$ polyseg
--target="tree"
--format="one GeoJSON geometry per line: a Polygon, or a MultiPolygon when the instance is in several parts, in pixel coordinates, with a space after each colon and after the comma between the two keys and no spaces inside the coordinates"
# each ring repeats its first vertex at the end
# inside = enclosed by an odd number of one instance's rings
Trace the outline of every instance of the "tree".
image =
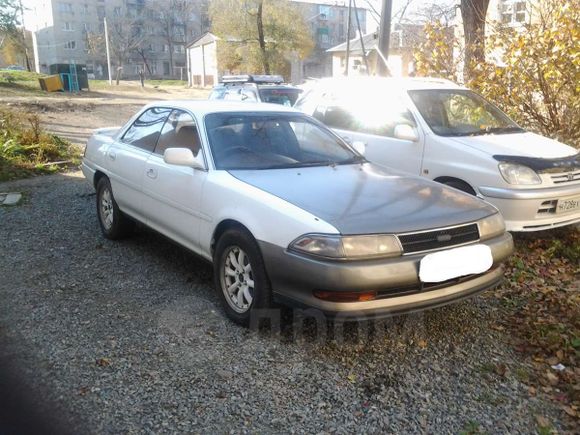
{"type": "Polygon", "coordinates": [[[271,73],[288,74],[289,65],[288,58],[294,55],[304,59],[313,49],[313,43],[308,26],[297,7],[290,2],[282,0],[215,0],[210,3],[209,14],[212,25],[212,31],[224,41],[218,52],[218,59],[221,65],[231,70],[237,70],[248,73],[271,73]]]}
{"type": "Polygon", "coordinates": [[[173,68],[174,64],[174,51],[177,46],[184,48],[186,42],[187,35],[191,34],[191,30],[197,30],[191,28],[194,22],[194,18],[200,18],[204,5],[204,1],[180,0],[153,0],[148,7],[155,13],[151,14],[155,17],[155,25],[159,30],[161,38],[168,50],[169,60],[170,75],[174,74],[173,68]]]}
{"type": "Polygon", "coordinates": [[[466,78],[471,76],[474,65],[485,61],[485,28],[487,11],[489,4],[489,0],[461,0],[459,7],[462,14],[465,43],[464,70],[464,74],[466,78]]]}
{"type": "MultiPolygon", "coordinates": [[[[109,38],[109,45],[112,57],[116,62],[118,70],[117,79],[117,85],[121,70],[129,58],[132,52],[138,52],[143,49],[146,40],[146,36],[143,30],[141,16],[131,16],[128,12],[118,16],[107,19],[109,38]]],[[[87,33],[86,38],[86,42],[89,53],[93,55],[102,56],[106,51],[105,35],[103,31],[97,33],[87,33]]]]}
{"type": "MultiPolygon", "coordinates": [[[[466,84],[495,103],[522,126],[580,148],[580,48],[580,0],[528,0],[528,9],[532,18],[529,23],[517,28],[491,23],[491,31],[485,45],[484,55],[489,60],[473,64],[471,74],[466,84]]],[[[426,30],[426,41],[415,53],[418,75],[435,76],[457,80],[457,67],[462,55],[450,56],[450,50],[459,46],[459,41],[455,40],[435,25],[427,25],[426,30]]]]}

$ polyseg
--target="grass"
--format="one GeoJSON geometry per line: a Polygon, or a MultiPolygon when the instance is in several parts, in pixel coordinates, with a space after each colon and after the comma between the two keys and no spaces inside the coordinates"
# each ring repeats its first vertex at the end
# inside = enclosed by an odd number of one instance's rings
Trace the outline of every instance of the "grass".
{"type": "Polygon", "coordinates": [[[68,142],[55,135],[45,132],[40,126],[40,121],[37,115],[27,111],[0,107],[0,181],[7,181],[39,174],[53,173],[78,164],[80,160],[80,151],[68,142]],[[64,160],[64,164],[54,164],[64,160]]]}
{"type": "Polygon", "coordinates": [[[43,77],[43,75],[26,71],[0,71],[0,90],[4,96],[13,95],[42,95],[46,93],[41,90],[38,80],[38,78],[43,77]]]}
{"type": "MultiPolygon", "coordinates": [[[[117,87],[115,80],[113,80],[113,84],[109,86],[108,80],[89,80],[89,86],[91,90],[114,89],[125,89],[129,88],[133,90],[140,87],[140,84],[138,80],[121,80],[117,87]]],[[[184,87],[188,85],[187,81],[175,80],[145,80],[145,88],[159,87],[163,87],[167,86],[172,87],[184,87]]]]}

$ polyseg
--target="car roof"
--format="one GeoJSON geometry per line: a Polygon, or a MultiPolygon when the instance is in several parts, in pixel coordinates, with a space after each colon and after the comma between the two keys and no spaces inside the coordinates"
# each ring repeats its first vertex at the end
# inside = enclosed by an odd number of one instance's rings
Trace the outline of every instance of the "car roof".
{"type": "Polygon", "coordinates": [[[292,89],[296,90],[301,91],[301,88],[295,86],[290,84],[276,83],[254,83],[250,82],[244,83],[239,83],[236,82],[232,83],[220,83],[217,85],[215,85],[213,89],[232,88],[251,87],[256,88],[256,87],[260,88],[275,89],[292,89]]]}
{"type": "Polygon", "coordinates": [[[167,107],[188,110],[198,115],[204,115],[209,113],[232,112],[278,112],[301,113],[297,110],[283,105],[266,103],[242,102],[218,100],[172,100],[168,101],[158,101],[148,104],[145,108],[158,107],[167,107]]]}
{"type": "MultiPolygon", "coordinates": [[[[449,80],[437,78],[425,77],[389,78],[391,77],[361,76],[356,77],[349,77],[327,78],[319,80],[320,85],[326,87],[332,87],[347,88],[351,86],[365,86],[376,87],[378,86],[399,91],[429,89],[467,89],[449,80]]],[[[312,86],[317,88],[317,83],[312,86]]]]}

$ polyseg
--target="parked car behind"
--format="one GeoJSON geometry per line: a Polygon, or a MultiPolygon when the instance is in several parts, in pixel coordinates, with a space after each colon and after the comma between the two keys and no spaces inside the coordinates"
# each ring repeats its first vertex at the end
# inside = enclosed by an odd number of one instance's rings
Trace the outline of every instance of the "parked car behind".
{"type": "Polygon", "coordinates": [[[234,76],[223,76],[221,83],[214,87],[209,97],[210,100],[220,100],[269,103],[278,104],[290,107],[294,105],[303,89],[286,84],[282,76],[274,75],[236,75],[234,76]]]}
{"type": "Polygon", "coordinates": [[[556,141],[524,130],[494,105],[472,91],[446,80],[421,78],[395,79],[360,77],[322,80],[300,98],[295,107],[313,116],[359,147],[366,158],[375,163],[393,167],[431,179],[479,197],[496,206],[501,211],[509,231],[531,231],[548,229],[580,222],[580,155],[576,149],[556,141]]]}
{"type": "Polygon", "coordinates": [[[158,103],[146,106],[122,128],[100,129],[89,139],[81,169],[97,192],[97,216],[104,236],[114,240],[129,234],[135,220],[142,222],[213,263],[215,284],[227,315],[236,322],[247,325],[254,310],[269,307],[273,301],[316,308],[339,318],[365,318],[443,305],[495,286],[502,277],[501,263],[512,253],[513,243],[497,210],[479,199],[431,181],[376,166],[368,162],[335,134],[311,117],[284,107],[274,111],[271,105],[258,104],[179,101],[158,103]]]}

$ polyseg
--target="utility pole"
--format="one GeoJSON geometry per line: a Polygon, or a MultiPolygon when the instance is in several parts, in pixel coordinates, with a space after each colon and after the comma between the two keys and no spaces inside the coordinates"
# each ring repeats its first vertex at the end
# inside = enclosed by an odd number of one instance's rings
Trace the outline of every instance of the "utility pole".
{"type": "Polygon", "coordinates": [[[391,26],[392,4],[392,0],[382,0],[381,20],[380,25],[378,45],[377,72],[378,76],[389,76],[390,72],[386,63],[389,55],[390,41],[391,26]]]}
{"type": "Polygon", "coordinates": [[[104,19],[105,43],[106,41],[106,51],[108,70],[109,85],[111,86],[112,85],[111,64],[110,56],[109,43],[108,30],[106,16],[104,19]]]}
{"type": "Polygon", "coordinates": [[[351,8],[352,0],[349,0],[348,13],[347,34],[346,58],[344,75],[348,77],[349,69],[349,65],[350,47],[350,43],[351,21],[351,8]]]}

